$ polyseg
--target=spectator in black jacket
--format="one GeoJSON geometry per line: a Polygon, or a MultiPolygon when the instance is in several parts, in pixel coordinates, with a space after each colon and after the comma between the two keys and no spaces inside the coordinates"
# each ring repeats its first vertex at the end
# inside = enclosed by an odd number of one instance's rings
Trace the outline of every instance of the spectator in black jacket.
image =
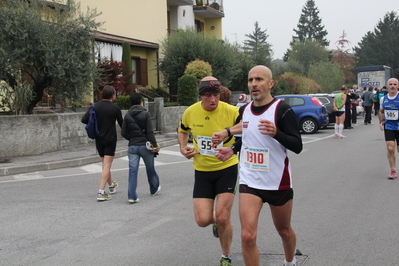
{"type": "Polygon", "coordinates": [[[353,128],[351,124],[352,117],[351,113],[352,109],[351,110],[352,105],[351,103],[353,96],[353,95],[348,88],[345,87],[347,86],[344,86],[346,90],[345,91],[346,96],[347,94],[345,105],[345,116],[344,125],[344,129],[351,129],[353,128]]]}
{"type": "Polygon", "coordinates": [[[351,93],[352,95],[351,101],[352,109],[352,124],[357,124],[357,104],[359,97],[359,96],[356,92],[358,87],[357,85],[353,85],[351,93]]]}
{"type": "Polygon", "coordinates": [[[140,157],[143,159],[145,165],[147,177],[150,188],[150,195],[153,196],[157,195],[161,188],[158,175],[155,170],[154,161],[154,157],[158,154],[159,148],[153,130],[150,113],[142,106],[143,102],[141,94],[137,93],[133,93],[130,97],[130,101],[132,105],[125,117],[123,122],[121,134],[125,139],[129,140],[128,148],[129,170],[128,195],[128,202],[132,204],[140,202],[136,191],[137,187],[137,179],[140,157]]]}

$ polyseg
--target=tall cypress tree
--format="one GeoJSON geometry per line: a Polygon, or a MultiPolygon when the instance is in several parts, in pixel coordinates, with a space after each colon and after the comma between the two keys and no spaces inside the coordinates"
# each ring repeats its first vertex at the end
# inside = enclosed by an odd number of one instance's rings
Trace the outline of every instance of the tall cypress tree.
{"type": "MultiPolygon", "coordinates": [[[[292,46],[295,41],[305,42],[305,40],[317,41],[326,47],[329,45],[329,41],[325,38],[328,33],[321,24],[321,18],[319,17],[319,13],[318,9],[315,4],[314,0],[307,0],[306,4],[302,9],[302,13],[300,17],[299,22],[297,25],[298,29],[293,29],[296,34],[290,44],[292,46]]],[[[284,61],[288,60],[290,50],[288,49],[284,57],[284,61]]]]}
{"type": "MultiPolygon", "coordinates": [[[[131,50],[130,43],[128,42],[123,42],[122,45],[122,61],[124,64],[124,68],[123,75],[125,76],[131,73],[132,71],[132,64],[131,53],[130,48],[131,50]]],[[[133,79],[131,78],[133,77],[129,78],[127,85],[129,85],[133,83],[132,81],[133,79]]]]}

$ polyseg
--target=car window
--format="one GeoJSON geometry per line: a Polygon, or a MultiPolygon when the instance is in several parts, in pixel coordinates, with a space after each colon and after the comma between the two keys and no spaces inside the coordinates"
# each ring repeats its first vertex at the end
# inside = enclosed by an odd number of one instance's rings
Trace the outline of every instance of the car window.
{"type": "MultiPolygon", "coordinates": [[[[302,98],[297,97],[296,97],[289,98],[290,102],[289,100],[289,104],[291,107],[304,105],[305,104],[305,100],[302,98]]],[[[288,98],[286,99],[287,101],[288,99],[288,98]]]]}
{"type": "Polygon", "coordinates": [[[321,103],[325,104],[329,104],[330,102],[330,100],[328,98],[324,97],[317,97],[317,98],[321,103]]]}

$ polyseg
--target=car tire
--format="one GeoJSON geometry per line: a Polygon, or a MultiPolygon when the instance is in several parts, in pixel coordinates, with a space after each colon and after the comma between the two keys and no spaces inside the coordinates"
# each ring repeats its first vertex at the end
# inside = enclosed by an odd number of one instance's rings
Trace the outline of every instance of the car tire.
{"type": "Polygon", "coordinates": [[[303,133],[310,134],[316,133],[318,130],[318,125],[314,119],[310,118],[306,118],[302,120],[300,124],[300,129],[303,133]]]}

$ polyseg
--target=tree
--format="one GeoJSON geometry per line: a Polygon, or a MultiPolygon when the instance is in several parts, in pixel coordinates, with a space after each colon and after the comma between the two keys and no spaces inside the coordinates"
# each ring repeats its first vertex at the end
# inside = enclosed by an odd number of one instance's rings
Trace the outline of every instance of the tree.
{"type": "Polygon", "coordinates": [[[345,83],[356,83],[356,78],[354,74],[356,62],[354,58],[350,56],[349,49],[346,49],[346,46],[350,43],[346,38],[346,34],[344,30],[343,33],[339,40],[335,43],[338,43],[337,50],[333,52],[333,56],[331,61],[339,64],[342,70],[345,77],[345,83]]]}
{"type": "Polygon", "coordinates": [[[296,62],[296,64],[302,64],[304,69],[304,75],[307,77],[310,66],[315,63],[322,62],[327,62],[328,60],[329,53],[323,45],[317,41],[311,40],[306,40],[303,42],[295,42],[292,46],[292,50],[290,51],[288,63],[292,61],[296,62]]]}
{"type": "Polygon", "coordinates": [[[355,54],[357,58],[357,66],[382,65],[390,66],[392,76],[399,77],[399,18],[396,12],[390,12],[385,15],[383,19],[378,22],[373,32],[369,31],[358,44],[359,46],[354,48],[355,54]]]}
{"type": "Polygon", "coordinates": [[[262,31],[260,27],[258,26],[258,22],[255,22],[255,29],[252,34],[244,34],[248,39],[244,41],[244,45],[243,49],[245,54],[249,55],[249,56],[253,61],[255,65],[262,65],[271,66],[271,55],[272,53],[271,48],[271,44],[267,42],[268,35],[266,33],[267,30],[262,31]]]}
{"type": "MultiPolygon", "coordinates": [[[[126,76],[132,73],[132,65],[131,50],[130,43],[128,42],[123,42],[122,47],[123,50],[122,55],[122,61],[124,64],[124,68],[123,75],[126,76]]],[[[132,75],[128,80],[127,85],[129,85],[133,84],[133,82],[132,75]]],[[[134,71],[133,73],[135,73],[134,71]]]]}
{"type": "Polygon", "coordinates": [[[33,99],[26,104],[24,113],[32,113],[35,106],[41,100],[44,89],[50,89],[55,99],[66,99],[70,101],[80,101],[91,91],[90,84],[95,81],[98,76],[98,72],[94,58],[93,44],[95,35],[93,33],[101,24],[94,21],[98,15],[95,10],[88,10],[86,14],[81,14],[79,5],[72,0],[67,0],[64,6],[55,1],[35,1],[1,0],[0,31],[0,80],[4,80],[10,87],[15,88],[26,82],[31,86],[33,99]]]}
{"type": "MultiPolygon", "coordinates": [[[[328,33],[321,24],[321,18],[319,18],[319,12],[313,0],[307,0],[306,4],[302,9],[302,13],[300,17],[299,22],[297,25],[298,29],[293,29],[296,34],[290,44],[291,46],[297,41],[301,42],[305,42],[307,40],[317,41],[326,47],[329,45],[329,41],[325,38],[328,33]]],[[[289,53],[289,48],[284,56],[284,61],[288,61],[289,53]]]]}
{"type": "Polygon", "coordinates": [[[114,86],[118,96],[123,95],[129,95],[137,86],[137,84],[129,84],[129,81],[133,75],[134,75],[135,71],[131,71],[123,76],[123,74],[126,71],[123,62],[114,61],[105,59],[98,63],[98,67],[100,71],[101,75],[101,80],[98,84],[98,90],[101,91],[105,86],[109,85],[114,86]]]}
{"type": "Polygon", "coordinates": [[[169,87],[169,91],[171,95],[177,95],[177,83],[179,78],[184,74],[185,68],[188,63],[197,59],[207,62],[212,66],[213,75],[226,86],[229,86],[233,78],[239,71],[239,65],[237,57],[237,51],[236,47],[215,37],[204,37],[203,33],[198,33],[192,29],[186,30],[179,30],[167,37],[162,41],[163,55],[158,68],[163,75],[165,84],[169,87]]]}
{"type": "Polygon", "coordinates": [[[321,86],[320,88],[321,92],[332,92],[338,90],[345,82],[345,77],[341,67],[338,63],[334,62],[319,62],[310,66],[308,77],[314,80],[321,86]]]}
{"type": "Polygon", "coordinates": [[[244,93],[248,93],[248,73],[250,70],[254,65],[254,64],[252,60],[248,55],[243,53],[239,51],[239,47],[237,46],[236,45],[237,49],[238,71],[236,75],[235,74],[232,80],[231,85],[229,88],[232,91],[243,91],[244,93]]]}
{"type": "Polygon", "coordinates": [[[291,94],[299,94],[316,93],[321,86],[313,80],[297,74],[298,73],[287,72],[282,75],[276,78],[276,83],[272,90],[274,95],[280,95],[276,93],[291,94]]]}

